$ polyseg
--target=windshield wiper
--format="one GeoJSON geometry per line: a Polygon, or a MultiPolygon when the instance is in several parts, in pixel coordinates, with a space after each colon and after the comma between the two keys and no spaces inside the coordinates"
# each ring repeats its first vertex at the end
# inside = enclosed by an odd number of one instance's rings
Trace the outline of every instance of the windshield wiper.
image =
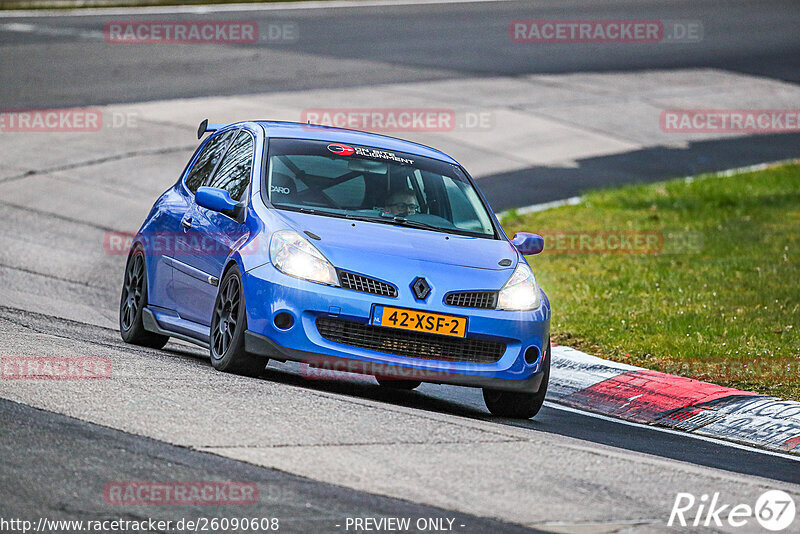
{"type": "Polygon", "coordinates": [[[318,210],[306,207],[299,207],[295,208],[288,208],[302,213],[334,217],[367,222],[375,222],[410,227],[460,235],[470,235],[472,233],[448,228],[411,220],[404,217],[387,214],[381,214],[379,218],[346,213],[341,213],[329,212],[325,210],[318,210]]]}
{"type": "Polygon", "coordinates": [[[410,227],[436,231],[450,234],[474,237],[493,237],[489,235],[455,228],[442,227],[408,219],[401,216],[395,216],[387,214],[381,214],[381,219],[370,219],[374,221],[410,227]]]}
{"type": "Polygon", "coordinates": [[[320,215],[336,217],[345,218],[351,218],[351,216],[347,214],[343,214],[339,213],[331,212],[324,210],[321,211],[313,208],[301,207],[296,210],[302,213],[320,215]]]}
{"type": "Polygon", "coordinates": [[[409,220],[409,219],[399,216],[385,215],[381,215],[382,219],[388,222],[404,226],[447,232],[449,231],[449,229],[421,222],[409,220]]]}

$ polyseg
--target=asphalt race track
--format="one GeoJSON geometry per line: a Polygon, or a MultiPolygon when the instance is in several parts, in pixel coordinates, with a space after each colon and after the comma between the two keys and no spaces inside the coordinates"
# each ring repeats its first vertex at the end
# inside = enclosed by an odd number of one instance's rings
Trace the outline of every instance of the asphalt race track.
{"type": "MultiPolygon", "coordinates": [[[[378,516],[449,518],[456,524],[475,532],[531,532],[523,527],[352,490],[329,484],[317,483],[297,476],[154,441],[6,401],[0,400],[2,435],[0,446],[6,467],[0,477],[8,491],[3,495],[5,508],[17,516],[88,520],[108,516],[108,508],[97,498],[96,491],[108,482],[108,470],[114,470],[114,476],[124,475],[151,480],[158,479],[166,471],[179,480],[247,480],[258,484],[260,501],[247,512],[255,517],[279,517],[285,530],[296,532],[335,530],[345,517],[378,516]],[[35,445],[36,457],[19,447],[21,441],[35,445]],[[79,486],[75,484],[74,473],[81,473],[79,486]],[[87,460],[98,469],[85,469],[87,460]]],[[[222,516],[226,514],[222,506],[210,509],[206,507],[183,505],[159,510],[147,516],[159,520],[173,520],[178,517],[222,516]]]]}
{"type": "MultiPolygon", "coordinates": [[[[109,232],[135,231],[159,193],[172,184],[196,145],[196,123],[204,117],[298,118],[303,108],[347,106],[351,98],[413,106],[434,102],[476,109],[483,98],[497,126],[489,131],[398,135],[444,147],[472,169],[497,210],[570,197],[589,188],[800,157],[800,134],[668,137],[609,114],[624,108],[634,117],[650,117],[639,93],[664,107],[686,105],[796,108],[800,98],[800,44],[797,2],[705,2],[509,2],[215,12],[205,17],[296,22],[301,36],[294,44],[114,46],[103,41],[103,22],[128,18],[189,18],[193,14],[95,15],[21,17],[0,15],[0,108],[103,106],[104,116],[135,112],[138,127],[92,133],[0,133],[0,356],[97,356],[112,360],[112,379],[92,381],[0,381],[0,518],[51,519],[278,517],[285,532],[347,532],[347,518],[444,518],[460,532],[673,532],[667,523],[678,492],[719,496],[725,504],[754,503],[766,490],[783,489],[800,501],[800,458],[603,418],[550,403],[531,422],[510,421],[489,416],[478,390],[425,384],[414,392],[392,392],[356,375],[339,381],[305,379],[300,366],[272,363],[258,380],[214,372],[203,350],[174,340],[161,352],[123,344],[115,327],[124,256],[103,248],[109,232]],[[508,41],[508,21],[519,18],[701,19],[704,41],[658,47],[611,45],[603,49],[564,47],[528,48],[508,41]],[[260,500],[250,506],[121,506],[104,502],[104,486],[117,481],[234,480],[256,484],[260,500]],[[548,111],[509,131],[517,112],[549,105],[548,111]],[[547,146],[534,156],[513,154],[537,143],[547,146]],[[584,106],[585,117],[566,116],[574,106],[584,106]],[[521,148],[503,135],[525,135],[521,148]],[[713,87],[697,97],[698,86],[713,87]]],[[[718,527],[718,531],[763,532],[753,519],[742,528],[718,527]]]]}
{"type": "MultiPolygon", "coordinates": [[[[81,106],[141,102],[214,95],[289,94],[327,89],[360,88],[421,82],[485,80],[491,86],[498,80],[496,95],[526,97],[508,108],[525,110],[571,125],[590,123],[590,132],[603,128],[587,117],[599,117],[609,137],[639,144],[641,132],[616,132],[612,125],[623,130],[633,122],[605,99],[604,86],[580,82],[557,94],[567,101],[555,117],[540,109],[552,103],[554,85],[563,85],[562,81],[538,83],[506,94],[502,81],[525,81],[527,76],[594,74],[621,75],[657,71],[694,73],[698,68],[794,84],[800,79],[800,41],[797,37],[798,10],[793,0],[746,2],[688,1],[641,2],[634,0],[603,2],[592,0],[561,3],[495,1],[458,4],[292,9],[243,10],[224,7],[206,14],[145,11],[143,16],[115,13],[46,17],[0,16],[0,102],[5,109],[81,106]],[[660,45],[644,44],[548,44],[532,46],[509,41],[508,26],[513,19],[657,19],[700,23],[703,40],[660,45]],[[108,45],[103,29],[106,22],[148,19],[203,20],[245,20],[257,22],[262,31],[289,23],[297,29],[296,38],[247,44],[189,46],[108,45]],[[598,97],[591,111],[582,108],[589,98],[580,91],[595,92],[598,97]]],[[[590,188],[634,181],[647,181],[800,157],[800,135],[796,132],[771,136],[682,139],[689,146],[635,146],[609,154],[591,152],[564,165],[527,161],[511,169],[502,168],[493,160],[477,176],[497,177],[483,186],[496,210],[566,198],[590,188]]],[[[737,99],[712,98],[702,101],[703,107],[782,108],[796,106],[797,98],[781,99],[781,88],[752,92],[745,86],[737,99]]],[[[686,103],[685,82],[665,82],[678,90],[655,103],[656,107],[686,103]]],[[[627,90],[612,102],[626,102],[643,90],[626,80],[601,82],[627,90]]],[[[312,102],[317,107],[330,107],[320,91],[312,102]]],[[[469,102],[474,110],[488,105],[477,99],[469,102]]],[[[700,75],[701,87],[715,85],[700,75]]],[[[299,112],[285,118],[300,121],[299,112]]],[[[541,142],[541,134],[530,142],[541,142]]],[[[491,100],[492,92],[481,94],[491,100]]]]}
{"type": "MultiPolygon", "coordinates": [[[[465,77],[584,72],[634,71],[648,69],[708,67],[796,82],[800,80],[800,44],[797,38],[797,4],[791,0],[756,2],[727,2],[722,10],[716,0],[644,2],[634,0],[564,2],[498,2],[420,6],[217,12],[213,19],[254,20],[261,24],[289,21],[298,23],[298,41],[273,44],[266,42],[234,48],[209,46],[198,52],[187,47],[105,46],[102,30],[104,21],[140,18],[135,16],[99,15],[52,18],[7,18],[0,39],[3,48],[0,98],[4,107],[89,105],[211,95],[227,95],[465,77]],[[512,19],[632,19],[701,20],[704,37],[700,43],[680,43],[662,47],[618,44],[576,53],[573,47],[554,45],[532,49],[509,41],[508,24],[512,19]]],[[[189,19],[193,15],[175,14],[169,20],[189,19]]]]}

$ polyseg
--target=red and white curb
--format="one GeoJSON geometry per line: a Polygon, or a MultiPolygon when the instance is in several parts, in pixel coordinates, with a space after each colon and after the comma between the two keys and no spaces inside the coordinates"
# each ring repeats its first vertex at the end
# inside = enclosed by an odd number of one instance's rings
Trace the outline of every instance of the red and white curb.
{"type": "Polygon", "coordinates": [[[635,422],[686,431],[699,435],[723,439],[772,450],[800,454],[800,403],[739,390],[602,359],[568,347],[554,345],[552,349],[552,364],[548,400],[584,410],[635,422]]]}

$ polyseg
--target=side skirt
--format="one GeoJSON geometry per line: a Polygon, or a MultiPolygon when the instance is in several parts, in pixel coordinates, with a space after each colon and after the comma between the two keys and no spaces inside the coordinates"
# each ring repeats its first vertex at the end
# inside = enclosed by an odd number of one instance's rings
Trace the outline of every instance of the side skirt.
{"type": "Polygon", "coordinates": [[[142,322],[144,327],[147,331],[176,338],[201,346],[205,348],[209,348],[209,344],[208,339],[199,339],[189,335],[168,330],[161,327],[152,311],[145,307],[142,311],[142,322]]]}

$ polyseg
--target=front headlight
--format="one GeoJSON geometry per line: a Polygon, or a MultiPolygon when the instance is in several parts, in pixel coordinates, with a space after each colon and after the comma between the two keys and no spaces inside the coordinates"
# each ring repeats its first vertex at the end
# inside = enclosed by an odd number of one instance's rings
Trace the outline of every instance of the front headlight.
{"type": "Polygon", "coordinates": [[[518,311],[535,309],[539,307],[541,303],[541,293],[532,271],[526,262],[522,261],[518,265],[510,278],[499,292],[497,305],[497,309],[518,311]]]}
{"type": "Polygon", "coordinates": [[[335,286],[339,285],[338,279],[334,266],[310,242],[296,231],[288,230],[282,230],[273,234],[270,245],[270,256],[272,264],[279,270],[288,275],[318,283],[335,286]]]}

